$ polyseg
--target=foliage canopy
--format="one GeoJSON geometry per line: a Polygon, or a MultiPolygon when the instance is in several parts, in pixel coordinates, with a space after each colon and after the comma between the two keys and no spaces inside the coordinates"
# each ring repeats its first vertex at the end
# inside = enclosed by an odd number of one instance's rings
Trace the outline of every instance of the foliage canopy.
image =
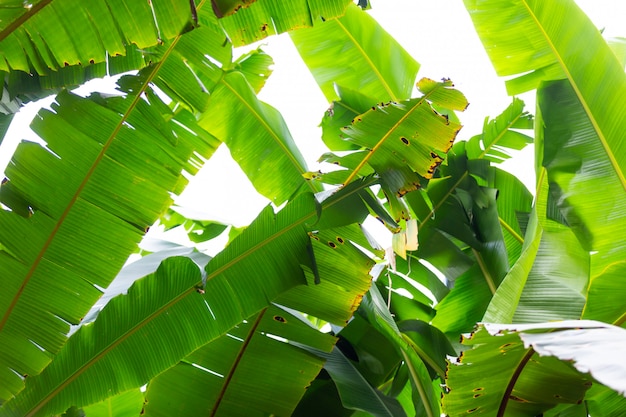
{"type": "Polygon", "coordinates": [[[19,0],[0,4],[1,134],[24,103],[56,93],[52,110],[41,110],[30,126],[46,143],[22,142],[13,156],[0,189],[0,269],[4,285],[0,295],[0,416],[161,416],[216,415],[457,416],[618,416],[626,413],[626,367],[618,360],[626,345],[626,246],[626,86],[624,42],[608,42],[572,0],[463,1],[482,43],[511,95],[536,90],[537,106],[533,117],[518,97],[469,141],[454,143],[468,99],[448,80],[417,79],[419,64],[366,11],[349,0],[282,1],[277,0],[139,1],[19,0]],[[286,31],[331,106],[320,117],[326,170],[311,173],[280,112],[257,97],[271,71],[272,59],[259,48],[233,60],[233,48],[286,31]],[[171,202],[223,142],[257,191],[272,201],[249,226],[239,229],[208,219],[184,217],[171,202]],[[192,247],[171,247],[143,255],[137,262],[123,266],[152,224],[183,228],[197,244],[229,232],[228,244],[214,258],[192,247]],[[511,153],[535,142],[536,190],[531,194],[519,179],[498,167],[511,153]],[[68,90],[88,79],[129,72],[118,80],[119,95],[79,97],[68,90]],[[371,215],[393,232],[393,248],[383,251],[360,224],[371,215]]]}

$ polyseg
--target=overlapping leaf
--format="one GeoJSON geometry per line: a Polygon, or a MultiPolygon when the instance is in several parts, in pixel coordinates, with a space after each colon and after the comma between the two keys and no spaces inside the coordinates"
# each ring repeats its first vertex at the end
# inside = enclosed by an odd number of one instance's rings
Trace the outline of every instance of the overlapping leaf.
{"type": "Polygon", "coordinates": [[[626,98],[626,76],[622,65],[590,21],[572,1],[546,2],[525,0],[513,3],[498,2],[480,3],[467,1],[466,6],[498,72],[503,75],[531,72],[508,86],[516,90],[534,88],[540,81],[563,78],[567,81],[550,85],[539,93],[539,101],[552,104],[544,117],[551,125],[546,132],[544,164],[549,170],[551,191],[561,207],[562,214],[585,247],[599,252],[594,261],[592,277],[597,276],[603,269],[622,256],[614,252],[613,243],[623,240],[614,234],[625,229],[615,221],[622,218],[626,185],[624,170],[624,143],[626,98]],[[528,33],[527,37],[520,38],[518,33],[528,33]]]}
{"type": "MultiPolygon", "coordinates": [[[[146,409],[146,415],[184,415],[190,412],[217,415],[253,414],[259,412],[290,415],[304,392],[305,388],[317,374],[324,362],[323,357],[309,354],[295,345],[321,352],[329,352],[336,340],[302,323],[297,313],[271,307],[236,328],[187,357],[184,362],[158,377],[148,391],[149,405],[146,409]],[[181,391],[177,398],[184,400],[171,403],[168,396],[158,394],[173,387],[181,391]],[[190,362],[202,367],[194,369],[184,363],[190,362]],[[280,400],[276,401],[275,392],[281,392],[280,400]],[[288,340],[288,344],[274,337],[288,340]]],[[[345,323],[352,315],[369,285],[370,279],[368,272],[373,264],[349,242],[351,234],[343,228],[326,231],[334,237],[335,247],[330,247],[324,232],[318,232],[313,242],[316,264],[320,279],[319,284],[315,284],[315,276],[305,268],[308,286],[299,286],[280,294],[276,302],[336,323],[345,323]]]]}
{"type": "Polygon", "coordinates": [[[267,414],[290,415],[311,380],[317,375],[323,364],[323,359],[289,343],[297,343],[325,351],[331,351],[335,338],[312,327],[301,318],[293,315],[282,309],[272,306],[233,328],[227,334],[193,353],[182,362],[151,381],[146,396],[145,416],[174,416],[197,415],[218,416],[267,414]]]}
{"type": "Polygon", "coordinates": [[[0,415],[27,415],[41,409],[42,414],[61,411],[71,405],[81,406],[101,400],[112,394],[143,385],[149,378],[173,365],[184,356],[213,339],[223,334],[239,322],[267,306],[268,301],[284,290],[306,282],[299,263],[309,263],[306,248],[308,237],[301,224],[314,211],[312,197],[295,200],[276,216],[267,208],[250,227],[208,264],[204,298],[196,290],[203,285],[198,268],[188,258],[175,258],[150,278],[137,281],[126,296],[113,299],[100,314],[92,326],[83,326],[72,338],[70,343],[40,377],[33,377],[26,390],[0,410],[0,415]],[[100,380],[98,385],[90,384],[92,391],[89,397],[81,396],[79,387],[93,378],[100,380]],[[113,373],[104,378],[105,369],[116,369],[119,361],[126,362],[127,373],[113,373]],[[112,319],[116,324],[115,329],[103,333],[98,330],[101,326],[109,326],[112,319]],[[146,362],[137,370],[139,356],[148,351],[153,352],[144,358],[146,362]],[[154,346],[146,348],[145,339],[150,333],[154,346]],[[168,344],[156,335],[167,335],[168,344]],[[279,256],[283,253],[290,253],[289,257],[279,256]]]}
{"type": "Polygon", "coordinates": [[[334,19],[343,15],[350,0],[299,0],[286,3],[280,0],[257,0],[247,7],[238,9],[236,13],[231,14],[221,19],[221,24],[227,32],[235,47],[255,42],[268,36],[282,33],[288,31],[312,26],[321,19],[326,20],[334,19]]]}
{"type": "Polygon", "coordinates": [[[296,31],[290,34],[292,39],[304,61],[312,73],[327,99],[331,101],[338,98],[335,86],[356,91],[372,100],[367,108],[378,102],[398,101],[410,98],[419,65],[375,20],[355,5],[349,5],[343,17],[318,24],[314,28],[296,31]]]}
{"type": "Polygon", "coordinates": [[[309,193],[288,204],[277,216],[269,208],[222,252],[210,261],[206,269],[206,284],[203,288],[199,272],[189,259],[177,258],[164,263],[163,269],[184,267],[185,273],[163,272],[136,282],[127,296],[115,298],[106,306],[92,326],[83,326],[52,364],[38,377],[34,378],[20,395],[0,409],[0,415],[24,415],[62,410],[73,404],[81,406],[103,399],[117,392],[143,385],[148,379],[171,366],[195,349],[222,335],[238,323],[267,306],[270,300],[282,293],[281,303],[295,308],[304,303],[308,311],[336,322],[345,322],[356,308],[369,285],[371,262],[348,241],[338,242],[334,248],[326,242],[314,242],[322,251],[314,249],[318,273],[322,278],[320,285],[313,285],[316,278],[305,225],[314,223],[318,212],[309,193]],[[127,321],[102,338],[97,328],[125,316],[127,321]],[[156,352],[164,349],[168,353],[142,356],[146,336],[154,341],[156,352]],[[80,388],[87,380],[93,381],[95,374],[100,382],[92,387],[92,393],[88,398],[82,395],[80,388]],[[284,292],[308,281],[312,287],[302,286],[304,292],[284,292]],[[328,296],[329,304],[316,305],[311,299],[319,300],[321,295],[328,296]],[[126,373],[115,372],[120,361],[125,362],[126,373]],[[336,265],[341,265],[345,270],[335,274],[336,265]],[[167,341],[155,335],[169,334],[167,341]],[[141,312],[130,314],[129,310],[138,308],[141,312]],[[319,293],[307,294],[307,288],[319,293]],[[332,256],[341,256],[344,260],[337,260],[332,256]],[[74,355],[75,348],[83,355],[74,355]],[[179,331],[181,336],[169,337],[179,331]],[[176,283],[168,282],[168,275],[176,283]],[[170,329],[163,333],[163,325],[170,329]],[[331,253],[323,253],[326,247],[331,253]]]}
{"type": "Polygon", "coordinates": [[[473,347],[463,352],[456,362],[449,362],[446,385],[449,391],[443,398],[443,411],[450,416],[466,416],[469,412],[487,416],[517,416],[536,415],[561,403],[575,404],[583,399],[586,391],[591,385],[589,378],[575,371],[572,366],[551,356],[543,356],[548,353],[537,344],[529,341],[531,337],[556,336],[560,333],[544,333],[552,329],[563,330],[579,326],[582,322],[572,321],[561,324],[551,323],[542,325],[514,326],[481,325],[463,344],[473,347]],[[526,348],[530,344],[537,346],[539,357],[533,349],[526,348]],[[535,328],[542,333],[534,334],[535,328]]]}
{"type": "Polygon", "coordinates": [[[311,182],[306,182],[302,175],[306,172],[306,164],[300,152],[296,146],[280,113],[273,107],[258,100],[244,76],[237,72],[232,72],[224,75],[212,92],[206,112],[199,122],[202,127],[227,144],[234,159],[238,163],[259,192],[272,200],[277,204],[281,204],[303,186],[312,191],[319,191],[321,187],[311,182]]]}
{"type": "Polygon", "coordinates": [[[2,272],[5,279],[1,299],[0,337],[3,361],[1,371],[2,398],[6,399],[21,389],[23,382],[17,375],[36,375],[64,343],[69,323],[76,324],[100,295],[99,288],[106,288],[146,230],[171,203],[170,192],[181,192],[185,183],[180,171],[195,172],[200,162],[193,152],[209,157],[217,143],[188,119],[186,112],[173,113],[155,96],[149,93],[146,101],[134,96],[104,100],[96,96],[90,99],[82,99],[67,93],[57,96],[56,114],[44,110],[33,124],[34,130],[47,141],[48,150],[35,143],[22,143],[6,171],[8,181],[1,188],[2,202],[13,211],[1,211],[2,272]],[[182,120],[189,128],[179,127],[182,120]],[[30,245],[23,245],[22,239],[27,239],[30,245]]]}
{"type": "Polygon", "coordinates": [[[44,0],[33,3],[22,3],[22,13],[14,13],[11,19],[3,20],[0,29],[1,71],[20,70],[26,72],[35,71],[41,74],[47,74],[49,69],[56,69],[71,65],[86,65],[105,61],[107,55],[126,54],[126,45],[133,43],[139,48],[154,46],[163,40],[173,38],[186,28],[192,26],[192,14],[188,2],[178,2],[174,1],[149,3],[135,0],[122,2],[116,0],[85,3],[77,0],[44,0]]]}

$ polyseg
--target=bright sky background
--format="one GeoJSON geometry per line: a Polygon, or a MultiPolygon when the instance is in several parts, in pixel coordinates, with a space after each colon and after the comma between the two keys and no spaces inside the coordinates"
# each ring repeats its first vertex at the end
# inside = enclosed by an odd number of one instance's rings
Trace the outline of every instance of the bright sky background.
{"type": "MultiPolygon", "coordinates": [[[[457,139],[463,140],[480,133],[485,116],[495,117],[510,104],[511,98],[506,94],[503,80],[497,77],[473,27],[461,0],[371,0],[372,6],[371,14],[421,65],[417,78],[428,77],[433,79],[450,78],[458,89],[464,93],[470,102],[468,109],[459,115],[464,126],[457,139]]],[[[311,170],[318,169],[315,160],[326,151],[318,125],[329,104],[317,87],[314,80],[300,59],[288,36],[284,34],[261,42],[262,48],[275,59],[274,72],[258,97],[281,111],[311,170]]],[[[230,158],[226,149],[223,145],[216,154],[192,181],[177,203],[203,213],[207,219],[219,220],[241,226],[250,223],[268,202],[254,190],[238,167],[230,158]]],[[[579,5],[608,37],[626,37],[626,0],[576,0],[579,5]]],[[[34,137],[26,126],[41,105],[28,105],[16,118],[0,150],[0,170],[6,165],[19,139],[34,137]]],[[[531,190],[534,186],[532,147],[528,148],[504,167],[522,178],[531,190]]],[[[526,102],[528,111],[534,114],[534,95],[530,93],[520,97],[526,102]]],[[[383,245],[388,246],[391,238],[382,232],[376,234],[383,245]]],[[[91,89],[102,90],[101,83],[91,83],[84,91],[91,89]]],[[[222,239],[214,248],[213,252],[224,243],[222,239]]],[[[44,101],[44,105],[50,104],[51,98],[44,101]]]]}

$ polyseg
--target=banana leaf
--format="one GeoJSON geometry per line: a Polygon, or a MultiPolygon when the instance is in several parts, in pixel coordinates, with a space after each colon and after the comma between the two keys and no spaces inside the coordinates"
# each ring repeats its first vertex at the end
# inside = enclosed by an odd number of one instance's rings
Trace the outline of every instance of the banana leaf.
{"type": "MultiPolygon", "coordinates": [[[[81,406],[105,399],[112,394],[140,386],[196,349],[218,337],[243,320],[266,307],[271,299],[298,285],[327,295],[330,307],[322,317],[338,322],[346,322],[358,305],[370,282],[371,261],[348,241],[331,247],[327,242],[313,242],[315,256],[321,278],[320,284],[316,286],[312,254],[308,248],[311,243],[304,226],[314,223],[318,213],[311,195],[304,194],[275,215],[269,207],[247,228],[206,266],[206,278],[202,280],[196,266],[187,258],[173,258],[165,261],[156,273],[136,282],[126,295],[115,298],[101,311],[93,325],[80,327],[60,354],[41,375],[30,379],[26,390],[0,408],[0,415],[35,415],[62,411],[71,405],[81,406]],[[167,338],[173,345],[168,344],[161,336],[149,337],[155,344],[155,355],[141,356],[146,343],[145,336],[153,332],[157,335],[181,335],[167,338]],[[86,398],[79,388],[94,375],[102,375],[102,371],[107,374],[86,398]],[[127,321],[103,337],[99,327],[123,317],[127,321]],[[121,366],[129,372],[118,373],[118,362],[131,361],[121,366]],[[341,265],[343,272],[336,273],[336,265],[341,265]],[[140,356],[128,355],[129,349],[140,356]],[[356,265],[352,265],[346,259],[355,260],[356,265]]],[[[318,294],[308,294],[304,291],[283,294],[280,302],[286,305],[298,307],[303,302],[311,313],[318,314],[323,307],[311,302],[320,299],[318,294]]],[[[337,204],[339,197],[326,205],[337,204]]]]}
{"type": "Polygon", "coordinates": [[[319,184],[304,180],[303,174],[307,171],[306,164],[291,135],[280,113],[270,105],[259,101],[243,75],[237,72],[226,73],[212,92],[206,111],[199,121],[200,126],[226,143],[234,159],[241,167],[258,191],[276,204],[281,204],[298,191],[303,186],[314,192],[321,191],[319,184]]]}
{"type": "MultiPolygon", "coordinates": [[[[219,21],[236,47],[252,43],[272,35],[278,34],[296,29],[311,27],[320,19],[329,20],[342,16],[351,0],[295,0],[286,4],[280,0],[255,0],[246,7],[238,8],[237,12],[225,16],[219,21]]],[[[214,8],[217,16],[221,17],[222,12],[214,8]]],[[[212,4],[223,2],[225,0],[218,0],[212,4]]],[[[237,3],[228,0],[227,3],[237,3]]]]}
{"type": "Polygon", "coordinates": [[[139,48],[145,48],[156,45],[164,40],[173,38],[192,26],[192,13],[188,2],[155,2],[104,0],[86,3],[76,0],[42,0],[23,6],[20,13],[14,13],[8,20],[2,19],[0,26],[0,70],[6,71],[10,69],[28,72],[35,71],[41,74],[46,74],[48,69],[58,69],[65,66],[105,62],[107,55],[126,54],[126,45],[133,43],[139,48]]]}
{"type": "MultiPolygon", "coordinates": [[[[290,415],[304,393],[304,389],[320,370],[324,362],[322,352],[330,352],[336,339],[311,328],[303,323],[299,313],[286,307],[270,307],[261,311],[257,319],[248,319],[225,335],[197,350],[178,365],[162,374],[149,384],[146,415],[182,415],[199,413],[213,415],[252,415],[267,413],[290,415]],[[176,402],[163,392],[179,391],[176,402]],[[313,355],[304,350],[314,349],[317,353],[313,355]],[[267,369],[263,374],[258,372],[260,368],[267,369]],[[282,393],[277,400],[275,392],[282,393]]],[[[349,236],[357,236],[345,228],[329,230],[337,243],[334,248],[323,242],[324,232],[317,232],[313,241],[315,258],[321,281],[317,285],[312,272],[304,268],[309,285],[295,287],[279,296],[276,302],[332,322],[344,324],[352,315],[370,282],[368,272],[373,264],[348,241],[349,236]]]]}
{"type": "Polygon", "coordinates": [[[224,336],[195,351],[182,362],[150,381],[146,395],[147,402],[143,416],[225,415],[290,415],[310,382],[317,374],[324,363],[322,359],[294,345],[300,344],[326,351],[332,350],[335,338],[328,334],[321,333],[301,318],[275,306],[271,306],[232,329],[224,336]]]}
{"type": "Polygon", "coordinates": [[[180,193],[186,182],[180,172],[196,172],[200,162],[195,152],[204,157],[210,156],[218,143],[189,120],[185,111],[171,112],[144,84],[147,100],[132,96],[103,99],[98,95],[83,99],[68,93],[61,93],[53,106],[54,112],[43,110],[33,124],[33,129],[47,141],[47,149],[35,143],[24,143],[19,146],[6,172],[7,180],[0,189],[0,199],[9,210],[0,211],[2,255],[1,268],[6,279],[0,301],[1,310],[0,333],[2,399],[8,399],[22,388],[24,380],[16,375],[37,375],[64,343],[70,324],[77,324],[115,276],[146,230],[171,203],[171,192],[180,193]],[[15,240],[17,235],[29,240],[29,246],[15,240]],[[178,126],[182,121],[188,128],[178,126]]]}
{"type": "MultiPolygon", "coordinates": [[[[568,362],[559,360],[537,342],[530,342],[531,337],[547,338],[558,337],[579,326],[586,328],[585,322],[570,321],[559,323],[549,323],[533,325],[480,325],[468,338],[463,338],[463,344],[472,348],[463,352],[458,359],[449,362],[446,385],[449,391],[443,396],[443,411],[450,416],[465,416],[469,413],[479,413],[486,416],[518,416],[537,415],[559,404],[575,404],[582,401],[587,390],[591,385],[590,378],[577,372],[568,362]]],[[[561,346],[570,353],[574,350],[564,341],[561,346]]]]}
{"type": "Polygon", "coordinates": [[[366,109],[377,103],[410,99],[419,65],[376,21],[358,7],[352,3],[345,11],[345,16],[317,24],[314,28],[301,30],[290,33],[291,38],[299,52],[327,99],[331,101],[340,97],[334,88],[356,91],[370,100],[366,109]]]}
{"type": "Polygon", "coordinates": [[[103,401],[81,409],[85,417],[110,417],[114,416],[119,417],[136,417],[140,414],[144,406],[144,395],[140,389],[133,389],[109,398],[103,401]]]}
{"type": "Polygon", "coordinates": [[[581,243],[588,250],[597,251],[592,266],[592,280],[618,259],[623,258],[619,248],[613,247],[613,243],[622,240],[616,233],[624,229],[619,221],[626,182],[624,172],[624,144],[626,96],[626,75],[622,64],[598,31],[574,2],[565,0],[550,2],[531,1],[479,3],[467,0],[466,5],[498,73],[502,75],[529,73],[509,83],[510,91],[520,91],[535,87],[542,81],[564,78],[567,81],[552,83],[539,91],[538,101],[553,109],[541,109],[544,119],[551,124],[547,129],[543,164],[547,167],[550,178],[550,191],[558,202],[567,225],[572,227],[581,243]],[[527,33],[526,37],[520,38],[518,33],[527,33]]]}

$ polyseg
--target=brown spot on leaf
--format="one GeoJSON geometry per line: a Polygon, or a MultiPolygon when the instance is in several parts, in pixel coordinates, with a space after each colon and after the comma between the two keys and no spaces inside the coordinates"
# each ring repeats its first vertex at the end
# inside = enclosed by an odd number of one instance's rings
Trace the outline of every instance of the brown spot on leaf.
{"type": "Polygon", "coordinates": [[[334,249],[335,247],[336,249],[336,244],[334,242],[330,241],[329,240],[328,244],[330,247],[334,249]]]}
{"type": "Polygon", "coordinates": [[[286,319],[281,316],[276,315],[276,316],[273,317],[274,320],[281,323],[286,323],[287,321],[286,319]]]}
{"type": "Polygon", "coordinates": [[[404,144],[408,146],[410,144],[409,140],[405,137],[400,137],[400,139],[404,144]]]}

